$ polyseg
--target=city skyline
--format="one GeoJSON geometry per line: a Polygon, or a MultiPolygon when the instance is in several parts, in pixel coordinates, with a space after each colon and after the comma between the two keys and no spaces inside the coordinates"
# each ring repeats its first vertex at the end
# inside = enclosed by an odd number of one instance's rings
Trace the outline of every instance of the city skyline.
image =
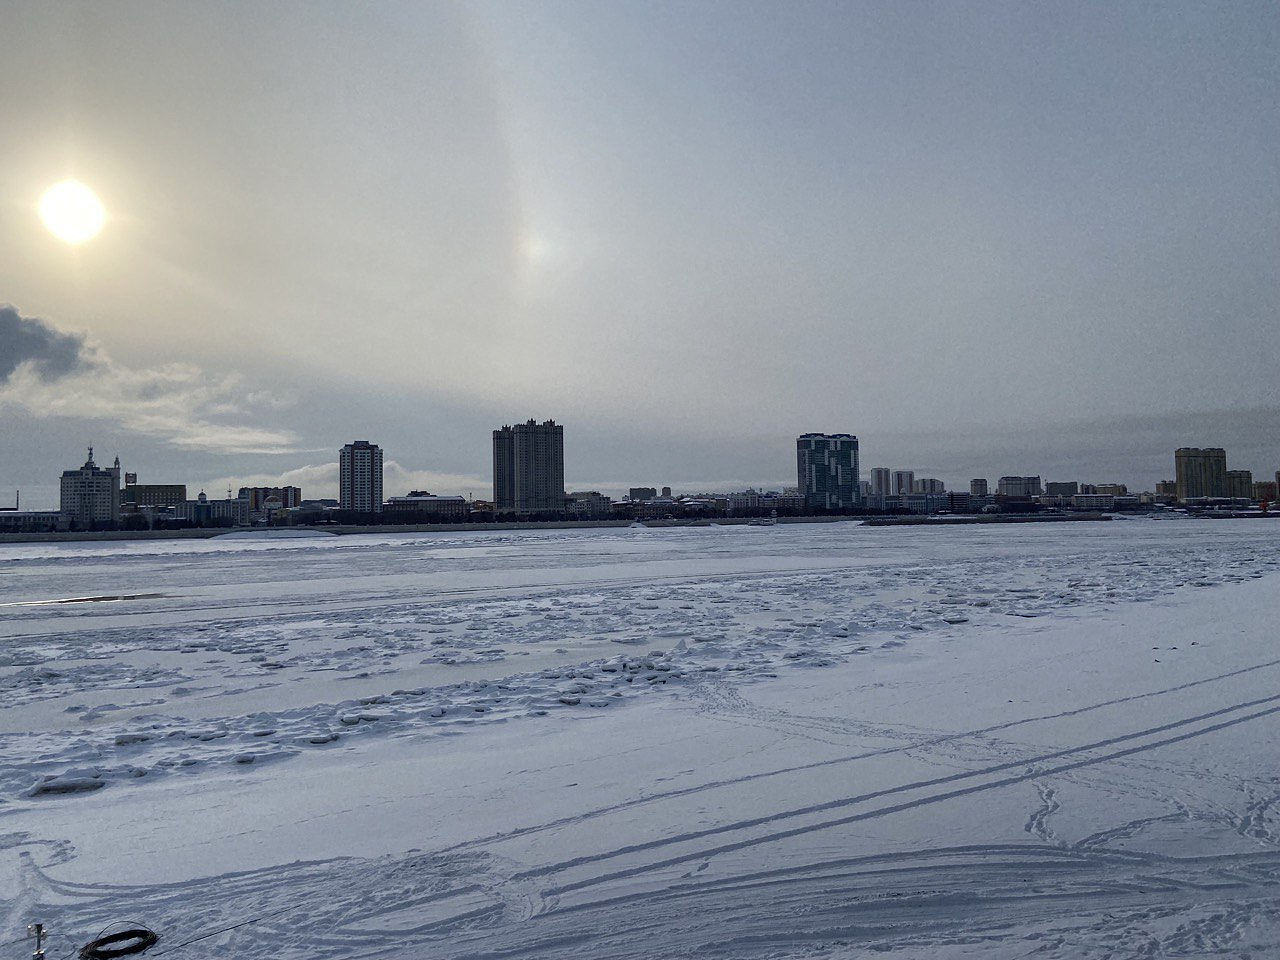
{"type": "MultiPolygon", "coordinates": [[[[340,457],[327,464],[310,464],[275,475],[252,471],[198,481],[179,476],[161,475],[135,469],[131,462],[124,465],[142,484],[181,484],[192,489],[219,494],[230,487],[304,487],[309,498],[340,499],[340,457]]],[[[861,481],[874,484],[874,470],[887,469],[891,494],[894,473],[910,474],[914,480],[929,474],[938,475],[948,490],[967,490],[971,480],[978,476],[990,482],[993,491],[1000,476],[1018,476],[1035,467],[1030,458],[1002,460],[1004,470],[966,470],[939,464],[941,458],[936,454],[923,456],[912,462],[936,464],[930,469],[908,467],[861,455],[861,481]]],[[[483,498],[493,487],[493,473],[466,475],[407,469],[393,455],[384,460],[384,473],[391,478],[385,485],[385,496],[403,495],[413,490],[428,490],[437,494],[483,498]]],[[[652,483],[686,494],[748,490],[779,490],[796,486],[794,436],[783,441],[785,455],[774,458],[789,460],[790,474],[774,478],[701,480],[653,478],[652,483]]],[[[1037,474],[1047,482],[1077,482],[1089,484],[1125,484],[1132,491],[1155,492],[1159,483],[1174,479],[1176,472],[1175,458],[1169,448],[1159,458],[1165,462],[1137,481],[1120,478],[1117,471],[1077,469],[1069,465],[1058,472],[1042,470],[1037,474]]],[[[16,494],[20,491],[23,509],[58,509],[59,487],[55,480],[23,486],[9,485],[16,494]]],[[[1270,446],[1254,454],[1256,462],[1246,467],[1236,445],[1229,444],[1231,471],[1250,471],[1256,480],[1271,478],[1280,454],[1269,455],[1270,446]]],[[[564,489],[592,489],[619,498],[638,483],[636,477],[604,481],[575,479],[566,474],[564,489]]],[[[640,476],[639,483],[650,482],[651,469],[640,476]]],[[[0,486],[0,499],[11,496],[0,486]]],[[[574,443],[565,448],[573,454],[574,443]]],[[[9,479],[0,475],[0,485],[9,479]]],[[[488,460],[492,463],[492,443],[488,460]]]]}
{"type": "MultiPolygon", "coordinates": [[[[861,465],[858,438],[850,434],[805,433],[796,439],[797,475],[794,487],[788,482],[677,489],[629,486],[626,496],[609,484],[600,490],[574,492],[564,480],[564,427],[553,420],[540,423],[532,419],[492,430],[492,507],[494,514],[546,518],[558,513],[578,516],[609,502],[733,495],[784,495],[817,512],[905,507],[910,498],[913,511],[953,510],[973,498],[987,499],[990,477],[971,477],[964,485],[916,475],[915,470],[861,465]]],[[[417,488],[385,494],[383,449],[376,443],[361,439],[343,445],[339,451],[337,498],[324,488],[307,496],[296,484],[241,484],[233,505],[233,481],[226,482],[226,499],[208,497],[203,483],[197,499],[186,499],[187,484],[141,482],[136,471],[125,471],[117,454],[112,468],[96,467],[92,444],[84,466],[62,471],[58,505],[50,507],[22,503],[17,490],[13,507],[0,507],[13,520],[22,509],[29,513],[59,512],[70,519],[116,522],[122,515],[121,506],[176,508],[179,519],[231,515],[240,523],[267,521],[272,510],[325,502],[349,514],[380,514],[387,507],[399,513],[451,510],[485,498],[417,488]]],[[[1231,498],[1275,503],[1280,471],[1228,468],[1226,449],[1178,447],[1174,452],[1171,477],[1147,486],[1085,479],[1049,479],[1036,475],[1001,474],[993,488],[1000,498],[1016,501],[1048,498],[1047,503],[1101,506],[1116,498],[1148,503],[1231,498]]]]}
{"type": "Polygon", "coordinates": [[[487,3],[330,8],[284,3],[237,12],[146,3],[120,8],[17,1],[0,12],[18,85],[0,92],[14,135],[0,149],[0,407],[0,444],[21,452],[4,482],[47,504],[71,448],[123,449],[144,476],[218,488],[225,481],[288,482],[291,470],[328,471],[335,440],[377,433],[413,487],[463,493],[486,482],[487,430],[523,410],[542,410],[576,426],[565,474],[570,487],[770,485],[790,475],[786,446],[807,429],[855,430],[873,459],[948,481],[1028,471],[1148,486],[1160,478],[1170,446],[1223,444],[1256,473],[1280,444],[1279,339],[1269,332],[1279,311],[1277,20],[1269,3],[1141,7],[803,5],[790,9],[712,3],[650,10],[623,4],[487,3]],[[96,236],[45,227],[41,195],[70,177],[96,192],[105,217],[96,236]]]}

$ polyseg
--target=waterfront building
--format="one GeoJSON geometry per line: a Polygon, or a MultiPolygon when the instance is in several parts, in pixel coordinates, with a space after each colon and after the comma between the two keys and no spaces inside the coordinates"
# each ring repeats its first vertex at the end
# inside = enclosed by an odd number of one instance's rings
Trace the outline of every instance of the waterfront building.
{"type": "Polygon", "coordinates": [[[380,446],[364,440],[357,440],[342,447],[339,452],[339,509],[368,513],[377,513],[383,510],[383,452],[380,446]]]}
{"type": "Polygon", "coordinates": [[[301,488],[294,486],[284,486],[282,487],[240,487],[238,493],[238,498],[249,500],[251,513],[256,514],[268,513],[272,509],[294,509],[302,503],[301,488]],[[268,500],[276,500],[279,504],[268,504],[268,500]]]}
{"type": "Polygon", "coordinates": [[[1063,481],[1059,482],[1046,482],[1044,485],[1044,497],[1056,497],[1069,498],[1081,493],[1080,486],[1078,481],[1063,481]]]}
{"type": "Polygon", "coordinates": [[[1276,503],[1280,489],[1280,481],[1256,481],[1253,486],[1253,500],[1259,502],[1264,502],[1271,504],[1276,503]]]}
{"type": "Polygon", "coordinates": [[[59,513],[68,521],[82,527],[103,526],[115,526],[119,521],[121,509],[120,466],[118,456],[111,468],[99,468],[93,460],[93,447],[88,447],[88,460],[82,467],[64,471],[61,477],[59,513]]]}
{"type": "Polygon", "coordinates": [[[887,496],[892,493],[891,484],[891,470],[886,467],[873,467],[870,472],[871,494],[875,496],[887,496]]]}
{"type": "Polygon", "coordinates": [[[1184,448],[1175,450],[1175,469],[1178,500],[1183,501],[1201,498],[1219,498],[1227,496],[1226,466],[1226,454],[1223,448],[1184,448]]]}
{"type": "Polygon", "coordinates": [[[133,477],[135,483],[125,485],[122,502],[138,508],[154,508],[173,507],[187,499],[187,489],[185,484],[137,484],[135,474],[126,474],[126,478],[133,477]]]}
{"type": "MultiPolygon", "coordinates": [[[[657,489],[653,487],[634,487],[629,489],[628,498],[634,502],[641,502],[655,499],[658,495],[657,489]]],[[[670,488],[664,488],[663,498],[670,499],[670,488]]]]}
{"type": "Polygon", "coordinates": [[[1071,498],[1071,504],[1074,509],[1094,511],[1110,511],[1116,506],[1116,496],[1112,494],[1077,494],[1071,498]]]}
{"type": "Polygon", "coordinates": [[[970,496],[976,498],[981,498],[989,496],[989,490],[988,481],[983,478],[976,478],[970,480],[970,496]]]}
{"type": "Polygon", "coordinates": [[[228,497],[224,500],[210,500],[202,489],[195,500],[188,500],[173,507],[175,519],[189,522],[198,527],[238,526],[248,526],[251,520],[248,500],[228,497]]]}
{"type": "Polygon", "coordinates": [[[575,491],[566,494],[566,511],[575,518],[592,520],[609,519],[613,518],[613,502],[611,498],[596,491],[575,491]]]}
{"type": "Polygon", "coordinates": [[[1253,499],[1253,478],[1250,470],[1229,470],[1225,472],[1226,488],[1226,496],[1230,498],[1245,499],[1253,499]]]}
{"type": "Polygon", "coordinates": [[[798,485],[806,510],[845,510],[860,507],[861,493],[859,478],[859,445],[856,436],[849,434],[834,434],[808,433],[797,438],[797,469],[798,485]]]}
{"type": "Polygon", "coordinates": [[[550,419],[540,424],[531,419],[524,423],[493,430],[494,503],[496,512],[521,515],[563,513],[565,508],[563,426],[550,419]]]}
{"type": "Polygon", "coordinates": [[[926,494],[944,494],[946,490],[944,482],[938,479],[930,478],[922,478],[913,481],[912,489],[911,493],[926,494]]]}
{"type": "Polygon", "coordinates": [[[1040,476],[1007,476],[999,478],[997,486],[997,496],[1018,499],[1025,499],[1039,496],[1043,494],[1040,476]]]}
{"type": "Polygon", "coordinates": [[[4,508],[0,513],[0,532],[9,533],[53,532],[67,529],[69,519],[58,510],[27,510],[4,508]]]}
{"type": "Polygon", "coordinates": [[[384,513],[399,516],[403,519],[410,517],[421,518],[426,522],[455,522],[467,519],[469,511],[467,501],[461,496],[437,496],[425,491],[412,491],[406,496],[392,497],[385,500],[384,513]]]}
{"type": "Polygon", "coordinates": [[[1090,492],[1100,495],[1117,497],[1128,495],[1127,485],[1123,484],[1096,484],[1090,492]]]}
{"type": "Polygon", "coordinates": [[[908,470],[900,470],[892,472],[891,494],[895,496],[899,496],[912,493],[914,486],[914,471],[908,470]]]}

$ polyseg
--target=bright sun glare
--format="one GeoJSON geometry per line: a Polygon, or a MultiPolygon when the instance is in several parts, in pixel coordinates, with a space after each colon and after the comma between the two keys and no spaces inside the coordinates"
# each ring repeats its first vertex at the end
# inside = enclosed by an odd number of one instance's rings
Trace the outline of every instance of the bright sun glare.
{"type": "Polygon", "coordinates": [[[104,224],[106,216],[103,206],[91,189],[79,181],[68,179],[55,184],[47,189],[39,203],[39,213],[47,228],[59,239],[70,244],[83,243],[98,234],[104,224]]]}

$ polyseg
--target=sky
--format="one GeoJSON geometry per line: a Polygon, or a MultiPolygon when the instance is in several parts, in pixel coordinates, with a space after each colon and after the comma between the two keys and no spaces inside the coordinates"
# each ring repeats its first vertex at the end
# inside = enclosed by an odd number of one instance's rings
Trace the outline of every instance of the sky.
{"type": "Polygon", "coordinates": [[[84,461],[86,445],[147,481],[209,488],[293,481],[309,496],[336,496],[337,447],[356,438],[381,443],[388,461],[385,492],[490,493],[492,428],[532,417],[566,424],[566,485],[615,493],[637,484],[690,490],[795,484],[795,436],[810,431],[857,433],[863,465],[910,469],[963,488],[970,477],[1027,474],[1146,488],[1171,475],[1176,446],[1226,446],[1229,466],[1269,477],[1280,465],[1280,8],[1274,3],[924,3],[578,2],[108,4],[10,0],[0,10],[0,451],[0,500],[21,488],[24,507],[56,506],[58,474],[84,461]],[[46,187],[69,177],[90,186],[108,214],[96,238],[71,246],[47,231],[36,209],[46,187]]]}

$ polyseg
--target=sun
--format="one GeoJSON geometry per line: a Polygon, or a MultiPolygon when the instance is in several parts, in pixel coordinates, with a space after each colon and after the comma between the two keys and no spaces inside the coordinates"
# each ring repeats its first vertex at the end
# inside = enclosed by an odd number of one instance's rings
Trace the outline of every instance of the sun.
{"type": "Polygon", "coordinates": [[[91,239],[99,233],[105,223],[106,213],[98,198],[89,187],[72,178],[55,184],[46,190],[39,203],[39,213],[46,227],[59,239],[70,244],[79,244],[91,239]]]}

